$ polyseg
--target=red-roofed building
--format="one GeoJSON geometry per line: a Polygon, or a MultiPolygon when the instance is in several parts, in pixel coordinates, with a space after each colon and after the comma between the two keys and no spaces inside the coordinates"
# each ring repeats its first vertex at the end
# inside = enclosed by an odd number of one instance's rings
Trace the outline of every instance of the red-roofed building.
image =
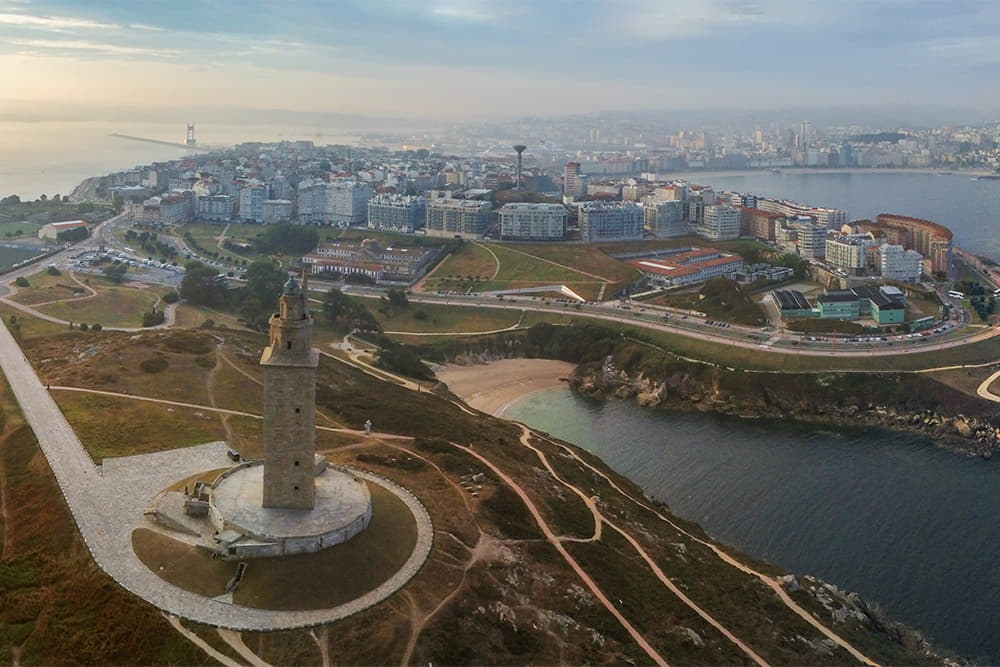
{"type": "Polygon", "coordinates": [[[721,252],[713,248],[691,248],[663,256],[635,259],[627,262],[640,271],[654,286],[669,287],[701,282],[720,276],[727,276],[743,268],[744,262],[740,256],[721,252]]]}
{"type": "Polygon", "coordinates": [[[72,220],[74,221],[54,222],[43,225],[38,232],[38,237],[42,239],[59,240],[59,235],[72,230],[87,227],[87,223],[82,220],[72,220]]]}

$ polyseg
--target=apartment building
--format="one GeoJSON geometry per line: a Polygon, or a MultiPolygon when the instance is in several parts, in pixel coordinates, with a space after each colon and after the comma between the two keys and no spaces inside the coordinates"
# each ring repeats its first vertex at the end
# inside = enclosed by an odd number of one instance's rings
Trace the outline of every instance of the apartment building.
{"type": "Polygon", "coordinates": [[[644,221],[643,208],[634,202],[584,202],[578,209],[579,227],[582,240],[586,242],[620,240],[639,240],[643,238],[644,221]]]}
{"type": "Polygon", "coordinates": [[[564,239],[567,217],[567,210],[560,204],[532,203],[508,203],[499,210],[500,228],[500,237],[504,240],[529,240],[558,241],[564,239]]]}
{"type": "Polygon", "coordinates": [[[423,197],[394,194],[377,194],[368,203],[368,227],[372,229],[402,233],[413,233],[416,229],[424,226],[426,213],[426,201],[423,197]]]}
{"type": "Polygon", "coordinates": [[[488,232],[491,207],[490,201],[457,199],[439,199],[428,201],[426,207],[426,223],[425,228],[427,236],[456,237],[479,239],[488,232]]]}

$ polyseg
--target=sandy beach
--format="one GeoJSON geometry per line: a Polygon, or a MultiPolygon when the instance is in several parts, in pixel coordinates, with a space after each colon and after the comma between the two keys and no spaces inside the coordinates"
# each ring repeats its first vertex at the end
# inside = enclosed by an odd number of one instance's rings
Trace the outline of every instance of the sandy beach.
{"type": "Polygon", "coordinates": [[[472,407],[496,416],[502,416],[503,411],[512,403],[530,393],[566,386],[565,380],[572,372],[576,365],[566,362],[542,359],[505,359],[486,364],[460,365],[451,364],[440,368],[437,372],[438,378],[447,384],[450,390],[472,407]]]}

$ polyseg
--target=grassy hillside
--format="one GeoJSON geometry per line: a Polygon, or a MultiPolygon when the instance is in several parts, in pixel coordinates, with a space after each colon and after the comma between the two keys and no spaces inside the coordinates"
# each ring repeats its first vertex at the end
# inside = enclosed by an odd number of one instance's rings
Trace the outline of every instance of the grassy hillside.
{"type": "MultiPolygon", "coordinates": [[[[648,662],[649,657],[622,623],[623,618],[671,663],[744,664],[748,656],[663,584],[662,575],[679,584],[688,597],[772,664],[849,663],[846,653],[823,643],[822,635],[788,608],[755,576],[725,563],[699,528],[646,504],[641,490],[584,452],[536,434],[523,436],[519,426],[459,408],[444,391],[419,393],[381,381],[343,363],[323,357],[317,379],[318,424],[358,429],[370,417],[378,430],[412,437],[387,441],[344,433],[318,440],[331,461],[362,466],[414,491],[431,515],[436,535],[430,559],[402,592],[367,611],[310,632],[241,633],[249,648],[275,664],[320,663],[319,643],[337,659],[359,664],[418,663],[519,663],[648,662]],[[581,578],[582,571],[615,602],[613,615],[581,578]],[[610,520],[597,537],[593,510],[610,520]],[[592,510],[584,498],[600,499],[592,510]]],[[[246,418],[223,420],[208,414],[208,406],[228,407],[254,413],[260,412],[259,353],[265,336],[228,330],[193,332],[150,331],[139,335],[70,331],[41,334],[27,322],[22,332],[25,351],[47,381],[124,394],[109,400],[86,394],[52,391],[75,427],[107,456],[193,444],[221,433],[251,456],[259,452],[259,422],[246,418]],[[150,396],[205,405],[205,410],[167,410],[129,397],[150,396]],[[90,435],[96,413],[120,413],[120,424],[90,435]],[[85,345],[88,355],[69,354],[85,345]]],[[[94,568],[30,433],[16,422],[5,422],[1,476],[5,517],[0,574],[4,599],[1,652],[30,664],[119,662],[199,664],[208,660],[146,604],[123,592],[94,568]]],[[[877,660],[894,664],[919,660],[888,638],[883,627],[863,616],[836,628],[877,660]]],[[[193,630],[216,650],[232,657],[233,651],[212,628],[193,630]]],[[[771,576],[779,569],[741,557],[743,562],[771,576]]],[[[800,604],[823,615],[821,603],[806,594],[800,604]]],[[[3,414],[17,416],[9,398],[3,414]]]]}

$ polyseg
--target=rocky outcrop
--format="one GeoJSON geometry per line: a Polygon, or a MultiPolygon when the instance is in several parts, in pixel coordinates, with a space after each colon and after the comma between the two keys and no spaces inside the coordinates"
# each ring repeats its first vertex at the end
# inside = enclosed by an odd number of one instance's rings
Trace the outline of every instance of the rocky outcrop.
{"type": "Polygon", "coordinates": [[[596,397],[616,397],[633,400],[642,406],[717,412],[748,418],[786,419],[858,427],[875,427],[918,434],[969,455],[989,458],[1000,449],[1000,431],[989,406],[919,374],[892,373],[880,374],[850,373],[757,373],[677,361],[652,370],[621,371],[611,356],[601,364],[580,365],[570,380],[570,386],[579,393],[596,397]]]}
{"type": "Polygon", "coordinates": [[[98,198],[98,189],[101,185],[104,177],[90,177],[85,179],[79,184],[74,189],[70,196],[71,201],[76,202],[90,201],[98,198]]]}

